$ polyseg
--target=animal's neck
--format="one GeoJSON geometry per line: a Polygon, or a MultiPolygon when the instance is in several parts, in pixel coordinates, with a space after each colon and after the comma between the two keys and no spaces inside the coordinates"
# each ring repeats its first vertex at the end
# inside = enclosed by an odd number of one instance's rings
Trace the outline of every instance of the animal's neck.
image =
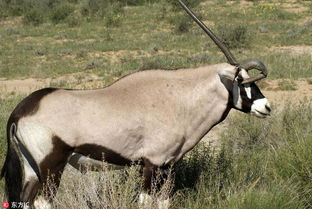
{"type": "Polygon", "coordinates": [[[186,124],[186,142],[184,148],[186,152],[194,147],[203,137],[210,129],[225,119],[229,112],[231,108],[229,104],[230,97],[228,92],[221,82],[215,79],[211,79],[211,81],[203,81],[196,84],[193,89],[190,93],[190,100],[188,108],[190,108],[184,112],[188,113],[185,118],[186,124]]]}

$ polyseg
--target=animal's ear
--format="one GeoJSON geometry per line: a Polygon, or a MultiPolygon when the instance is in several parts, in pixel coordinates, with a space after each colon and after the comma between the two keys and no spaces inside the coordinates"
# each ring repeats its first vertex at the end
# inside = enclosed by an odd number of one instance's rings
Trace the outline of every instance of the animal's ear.
{"type": "Polygon", "coordinates": [[[220,71],[219,71],[218,75],[219,75],[221,81],[227,89],[227,90],[231,92],[233,87],[233,82],[235,78],[235,70],[233,69],[225,69],[220,71]]]}
{"type": "Polygon", "coordinates": [[[225,68],[227,69],[222,69],[222,70],[218,72],[219,76],[221,80],[231,80],[233,83],[234,78],[236,73],[234,69],[230,68],[225,68]]]}

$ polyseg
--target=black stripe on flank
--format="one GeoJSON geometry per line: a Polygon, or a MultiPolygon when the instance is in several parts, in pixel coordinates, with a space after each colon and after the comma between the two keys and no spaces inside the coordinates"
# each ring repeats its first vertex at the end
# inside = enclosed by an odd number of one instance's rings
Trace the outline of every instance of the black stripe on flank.
{"type": "Polygon", "coordinates": [[[53,136],[51,140],[53,145],[53,150],[49,153],[47,153],[46,157],[42,160],[39,166],[40,168],[42,178],[42,182],[44,183],[50,178],[52,178],[53,182],[57,188],[60,182],[60,178],[64,168],[67,162],[68,157],[70,156],[74,149],[74,148],[69,145],[65,142],[59,137],[55,135],[56,136],[53,136]]]}
{"type": "Polygon", "coordinates": [[[114,151],[105,147],[99,145],[93,144],[84,144],[75,148],[74,152],[90,157],[90,158],[98,160],[117,165],[123,166],[130,165],[133,163],[131,160],[124,157],[121,154],[114,151]]]}

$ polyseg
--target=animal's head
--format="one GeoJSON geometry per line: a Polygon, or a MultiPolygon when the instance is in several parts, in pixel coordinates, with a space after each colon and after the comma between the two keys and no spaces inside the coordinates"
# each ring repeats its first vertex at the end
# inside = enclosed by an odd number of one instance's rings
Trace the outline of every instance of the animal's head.
{"type": "Polygon", "coordinates": [[[246,113],[250,113],[255,115],[259,117],[265,117],[270,115],[271,109],[268,101],[263,95],[258,87],[255,82],[266,77],[268,73],[267,69],[263,63],[258,60],[254,60],[246,61],[239,63],[223,43],[203,22],[199,20],[191,10],[180,0],[178,0],[183,8],[193,19],[207,34],[215,43],[219,47],[226,57],[228,61],[233,67],[228,71],[222,72],[220,76],[222,81],[230,93],[232,105],[234,108],[246,113]],[[253,69],[260,71],[260,74],[252,77],[249,76],[248,71],[253,69]]]}
{"type": "Polygon", "coordinates": [[[265,66],[260,61],[256,60],[249,60],[251,61],[246,61],[236,67],[231,67],[223,69],[219,72],[220,79],[227,89],[229,91],[232,105],[234,108],[243,112],[252,114],[259,117],[265,117],[270,115],[271,110],[270,105],[268,101],[261,92],[255,82],[267,76],[267,70],[265,66]],[[248,71],[252,69],[256,69],[261,72],[259,75],[252,77],[249,76],[248,71]]]}

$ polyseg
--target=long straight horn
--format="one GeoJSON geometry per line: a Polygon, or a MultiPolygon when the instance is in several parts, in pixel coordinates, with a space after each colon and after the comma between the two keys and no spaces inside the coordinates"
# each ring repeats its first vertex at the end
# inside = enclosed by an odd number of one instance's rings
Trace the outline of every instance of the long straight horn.
{"type": "Polygon", "coordinates": [[[227,59],[230,64],[237,66],[239,65],[235,58],[229,50],[223,43],[202,21],[198,19],[192,11],[180,0],[178,0],[178,1],[183,8],[193,19],[206,33],[214,42],[221,50],[223,52],[227,59]]]}

